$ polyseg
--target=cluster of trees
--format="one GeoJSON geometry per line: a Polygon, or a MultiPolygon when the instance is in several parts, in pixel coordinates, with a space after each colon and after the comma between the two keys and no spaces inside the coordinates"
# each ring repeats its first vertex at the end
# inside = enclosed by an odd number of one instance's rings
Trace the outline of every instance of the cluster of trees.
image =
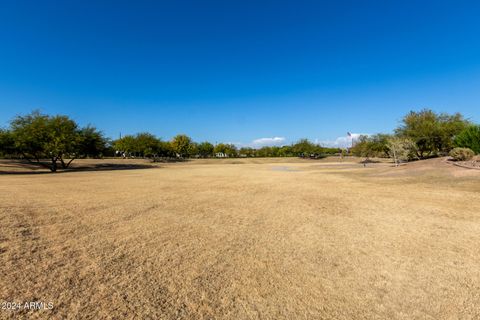
{"type": "Polygon", "coordinates": [[[105,137],[102,132],[91,126],[81,127],[73,120],[63,115],[50,116],[35,111],[27,115],[15,117],[10,124],[10,128],[6,130],[0,128],[0,156],[22,158],[34,163],[47,167],[53,172],[57,171],[58,167],[67,168],[76,158],[112,156],[152,158],[186,158],[193,157],[202,158],[213,157],[217,155],[224,157],[278,157],[285,156],[318,157],[324,154],[332,154],[337,153],[341,150],[334,148],[326,148],[304,139],[292,145],[279,147],[245,148],[238,149],[235,145],[222,143],[214,145],[209,142],[196,143],[189,137],[183,134],[177,135],[170,141],[164,141],[149,133],[139,133],[135,135],[127,135],[113,141],[105,137]]]}
{"type": "Polygon", "coordinates": [[[208,157],[213,155],[215,149],[214,145],[208,142],[196,143],[191,138],[183,134],[176,135],[171,141],[164,141],[149,133],[140,133],[135,135],[127,135],[117,140],[113,141],[112,145],[115,150],[116,154],[125,157],[158,158],[156,157],[169,158],[186,158],[195,156],[198,157],[208,157]]]}
{"type": "Polygon", "coordinates": [[[341,152],[341,149],[337,148],[328,148],[312,142],[307,139],[302,139],[297,142],[290,145],[280,146],[266,146],[258,149],[245,147],[240,149],[238,153],[240,156],[253,157],[303,157],[318,158],[327,155],[337,154],[341,152]]]}
{"type": "Polygon", "coordinates": [[[153,158],[160,157],[191,158],[206,158],[218,156],[225,157],[290,157],[294,156],[307,157],[319,157],[326,154],[334,154],[341,151],[337,148],[325,148],[306,139],[302,139],[295,144],[283,146],[267,146],[260,148],[256,148],[246,147],[238,148],[233,144],[220,143],[215,145],[209,142],[196,143],[189,137],[183,134],[177,135],[170,141],[163,141],[148,133],[142,133],[135,135],[127,135],[113,142],[113,146],[117,153],[125,157],[149,157],[153,158]]]}
{"type": "Polygon", "coordinates": [[[423,159],[443,155],[447,155],[454,147],[463,147],[472,149],[475,153],[480,153],[480,126],[473,124],[458,113],[452,115],[443,113],[436,113],[428,108],[417,112],[412,111],[403,118],[399,127],[395,129],[394,134],[379,134],[368,136],[362,136],[357,139],[351,149],[353,155],[365,157],[391,157],[400,160],[406,160],[423,159]]]}

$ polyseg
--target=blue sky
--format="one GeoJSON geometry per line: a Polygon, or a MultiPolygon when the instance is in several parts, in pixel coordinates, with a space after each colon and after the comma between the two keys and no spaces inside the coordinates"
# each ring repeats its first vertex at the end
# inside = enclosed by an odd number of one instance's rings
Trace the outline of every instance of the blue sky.
{"type": "Polygon", "coordinates": [[[186,133],[198,141],[249,143],[260,138],[260,144],[268,143],[270,138],[278,137],[275,143],[287,143],[304,137],[331,145],[348,131],[358,133],[391,132],[406,112],[428,107],[437,111],[460,112],[473,121],[480,122],[480,2],[476,1],[128,1],[15,1],[0,1],[0,126],[6,126],[13,116],[38,109],[48,113],[68,114],[82,124],[92,123],[110,136],[148,131],[167,139],[178,133],[186,133]]]}

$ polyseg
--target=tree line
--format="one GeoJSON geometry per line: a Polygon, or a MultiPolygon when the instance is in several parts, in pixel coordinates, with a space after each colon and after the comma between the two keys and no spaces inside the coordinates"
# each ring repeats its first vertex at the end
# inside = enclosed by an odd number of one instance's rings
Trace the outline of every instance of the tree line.
{"type": "Polygon", "coordinates": [[[54,172],[60,167],[65,169],[77,158],[95,158],[116,156],[150,158],[154,160],[170,159],[222,157],[303,157],[318,158],[334,154],[350,154],[363,157],[393,157],[396,163],[400,161],[408,161],[450,154],[460,155],[464,158],[471,154],[480,154],[480,125],[474,124],[458,113],[453,114],[437,113],[427,108],[417,112],[413,111],[404,116],[399,126],[390,134],[363,135],[351,142],[352,146],[344,149],[324,147],[307,139],[302,139],[293,144],[282,146],[267,146],[259,148],[241,147],[226,143],[213,144],[207,141],[198,143],[194,141],[187,135],[179,134],[169,141],[165,141],[154,135],[146,132],[133,135],[127,135],[115,140],[107,138],[103,133],[93,126],[80,127],[75,121],[64,115],[51,116],[35,111],[29,114],[15,117],[7,129],[0,129],[0,157],[20,158],[46,167],[54,172]]]}
{"type": "Polygon", "coordinates": [[[98,158],[108,156],[151,158],[155,161],[167,158],[172,159],[222,157],[291,157],[295,156],[316,158],[340,152],[339,148],[325,148],[306,139],[302,139],[296,143],[280,147],[274,146],[267,146],[259,148],[251,148],[247,147],[237,148],[234,144],[220,143],[215,145],[207,141],[198,143],[185,134],[179,134],[169,141],[165,141],[147,132],[124,136],[115,140],[107,138],[103,133],[93,126],[80,127],[75,121],[64,115],[57,115],[53,116],[34,111],[30,114],[17,116],[11,121],[8,129],[0,129],[0,156],[15,158],[21,158],[33,163],[43,166],[54,172],[60,167],[64,169],[68,168],[74,159],[83,158],[98,158]]]}
{"type": "Polygon", "coordinates": [[[404,116],[399,126],[395,129],[393,134],[378,134],[367,136],[361,136],[352,143],[351,154],[367,158],[372,157],[388,157],[395,158],[395,161],[409,161],[447,155],[453,150],[457,148],[463,148],[472,150],[467,152],[473,154],[480,154],[480,126],[471,122],[459,113],[451,114],[441,113],[437,113],[429,109],[424,109],[418,112],[412,111],[404,116]]]}

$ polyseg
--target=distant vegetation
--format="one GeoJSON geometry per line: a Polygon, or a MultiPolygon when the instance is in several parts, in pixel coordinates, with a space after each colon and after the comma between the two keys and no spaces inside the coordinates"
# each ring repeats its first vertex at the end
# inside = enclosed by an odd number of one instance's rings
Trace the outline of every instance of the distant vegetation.
{"type": "MultiPolygon", "coordinates": [[[[222,157],[300,157],[319,158],[333,154],[351,154],[363,157],[392,157],[397,162],[446,155],[455,147],[471,149],[475,153],[480,153],[480,126],[470,123],[460,113],[452,114],[436,113],[431,110],[425,109],[418,112],[411,111],[403,119],[399,127],[394,130],[394,134],[379,134],[367,136],[361,136],[353,141],[353,147],[345,149],[328,148],[304,139],[290,145],[280,146],[267,146],[260,148],[243,147],[239,149],[233,144],[220,143],[215,145],[209,142],[195,142],[185,134],[178,135],[169,141],[165,141],[147,132],[124,136],[116,140],[107,139],[102,132],[91,126],[81,127],[73,120],[63,115],[49,116],[36,111],[24,116],[17,116],[11,121],[9,129],[0,129],[0,156],[25,159],[48,168],[53,172],[59,167],[68,168],[73,159],[90,157],[95,158],[109,156],[150,158],[154,160],[170,159],[222,157]]],[[[462,149],[462,155],[471,153],[462,149]]]]}
{"type": "Polygon", "coordinates": [[[108,141],[103,134],[93,127],[89,126],[81,128],[72,120],[66,116],[51,116],[42,114],[37,111],[35,111],[30,114],[25,116],[18,116],[11,121],[9,129],[0,131],[0,152],[3,156],[20,157],[34,163],[47,167],[53,172],[57,171],[59,162],[62,168],[68,168],[72,161],[79,157],[100,157],[107,148],[108,141]]]}
{"type": "Polygon", "coordinates": [[[459,133],[454,140],[454,144],[459,147],[469,148],[469,149],[473,150],[476,154],[480,154],[480,125],[470,125],[459,133]]]}
{"type": "Polygon", "coordinates": [[[447,155],[455,147],[462,147],[474,150],[476,153],[480,153],[480,127],[471,123],[458,113],[452,115],[443,113],[436,113],[428,108],[417,112],[412,111],[403,118],[399,127],[395,129],[394,134],[378,134],[370,136],[362,136],[356,141],[351,149],[352,154],[364,157],[391,157],[397,160],[404,161],[434,157],[447,155]]]}
{"type": "Polygon", "coordinates": [[[321,157],[327,154],[334,154],[342,151],[337,148],[326,148],[305,139],[291,145],[282,147],[242,148],[238,149],[235,145],[222,143],[214,145],[209,142],[195,143],[189,136],[182,134],[178,135],[169,141],[165,141],[147,132],[124,136],[116,140],[107,139],[102,132],[91,126],[81,127],[73,120],[66,116],[60,115],[53,116],[42,114],[38,110],[27,115],[14,117],[8,129],[0,129],[0,157],[20,158],[48,168],[53,172],[57,171],[58,167],[65,169],[77,158],[98,158],[107,156],[151,158],[155,161],[163,159],[204,158],[215,157],[288,157],[292,156],[309,157],[321,157]]]}
{"type": "Polygon", "coordinates": [[[449,154],[455,161],[465,161],[473,159],[474,153],[471,149],[467,148],[462,148],[458,147],[452,149],[449,154]]]}

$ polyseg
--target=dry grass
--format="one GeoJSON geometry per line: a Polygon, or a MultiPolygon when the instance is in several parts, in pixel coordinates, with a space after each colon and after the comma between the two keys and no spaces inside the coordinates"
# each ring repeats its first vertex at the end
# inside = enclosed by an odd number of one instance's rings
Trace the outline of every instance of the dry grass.
{"type": "Polygon", "coordinates": [[[150,169],[22,175],[0,175],[0,301],[53,301],[54,309],[41,311],[21,310],[16,312],[0,310],[0,318],[26,317],[30,318],[243,319],[474,319],[480,316],[480,171],[459,168],[437,160],[393,168],[382,163],[364,167],[354,162],[333,160],[309,161],[294,159],[231,160],[203,160],[171,164],[162,164],[150,169]]]}

